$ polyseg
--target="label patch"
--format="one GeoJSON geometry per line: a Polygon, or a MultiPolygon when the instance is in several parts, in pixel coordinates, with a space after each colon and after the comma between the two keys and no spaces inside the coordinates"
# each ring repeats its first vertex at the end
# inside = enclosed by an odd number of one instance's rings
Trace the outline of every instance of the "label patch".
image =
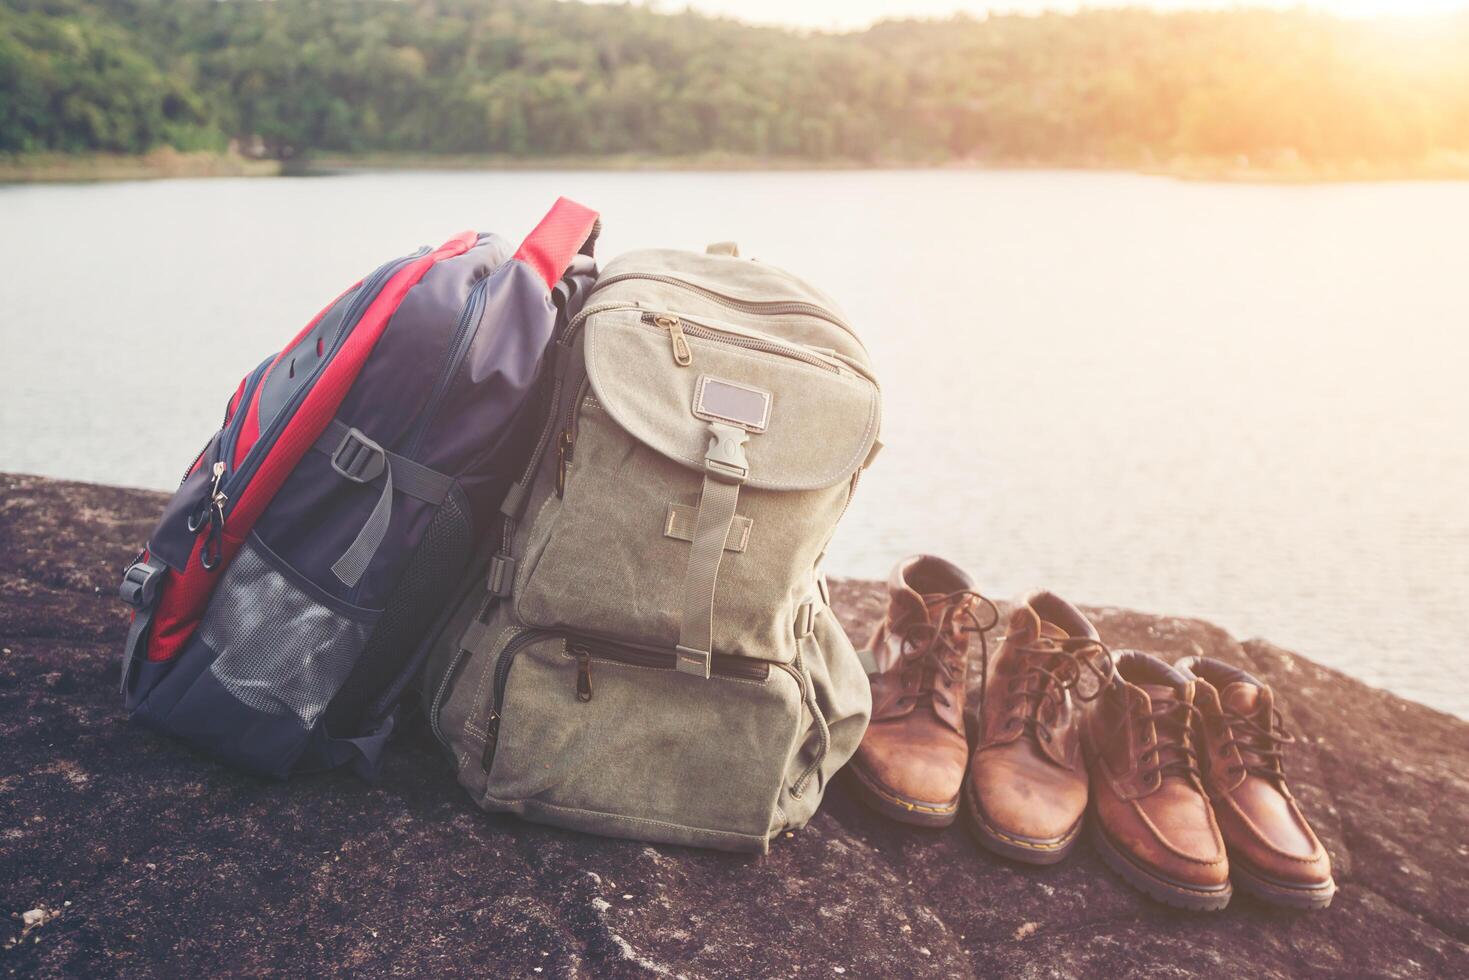
{"type": "Polygon", "coordinates": [[[702,374],[698,380],[694,396],[693,413],[696,417],[709,421],[726,422],[756,433],[765,431],[769,422],[773,397],[770,392],[702,374]]]}

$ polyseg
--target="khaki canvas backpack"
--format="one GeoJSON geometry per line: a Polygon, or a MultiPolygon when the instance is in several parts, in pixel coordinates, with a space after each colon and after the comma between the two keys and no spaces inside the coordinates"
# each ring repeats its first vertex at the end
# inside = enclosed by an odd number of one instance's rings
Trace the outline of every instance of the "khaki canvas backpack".
{"type": "Polygon", "coordinates": [[[506,528],[499,551],[444,617],[428,665],[423,697],[433,731],[452,754],[460,782],[482,807],[596,834],[764,853],[772,836],[807,824],[833,775],[857,749],[871,712],[864,670],[831,609],[819,562],[878,443],[881,396],[863,347],[829,298],[776,267],[737,258],[730,246],[708,255],[656,249],[631,253],[612,262],[558,341],[547,422],[529,468],[505,500],[506,528]]]}

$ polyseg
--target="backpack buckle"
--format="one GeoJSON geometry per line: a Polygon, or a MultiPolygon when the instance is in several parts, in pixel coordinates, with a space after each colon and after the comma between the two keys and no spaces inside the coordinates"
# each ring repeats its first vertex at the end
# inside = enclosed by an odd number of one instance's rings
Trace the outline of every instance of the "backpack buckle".
{"type": "Polygon", "coordinates": [[[121,600],[138,610],[153,606],[166,566],[159,560],[150,556],[147,560],[135,562],[125,572],[119,588],[119,593],[121,600]]]}
{"type": "Polygon", "coordinates": [[[382,447],[355,428],[349,429],[330,457],[332,468],[347,479],[359,483],[370,483],[385,472],[387,465],[387,453],[382,447]]]}
{"type": "Polygon", "coordinates": [[[711,422],[708,426],[711,438],[704,460],[705,471],[710,475],[729,482],[743,483],[749,475],[749,467],[744,446],[749,437],[749,431],[719,422],[711,422]]]}

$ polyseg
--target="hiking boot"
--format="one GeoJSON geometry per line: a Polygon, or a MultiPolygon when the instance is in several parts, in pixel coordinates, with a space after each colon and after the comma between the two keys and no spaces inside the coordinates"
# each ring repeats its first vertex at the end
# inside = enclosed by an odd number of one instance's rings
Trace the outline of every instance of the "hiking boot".
{"type": "Polygon", "coordinates": [[[1249,673],[1212,658],[1190,657],[1174,666],[1178,671],[1199,680],[1196,701],[1203,718],[1203,779],[1228,851],[1232,879],[1238,886],[1268,902],[1294,908],[1326,908],[1336,891],[1328,854],[1305,818],[1286,784],[1283,768],[1283,746],[1295,740],[1284,731],[1272,690],[1249,673]]]}
{"type": "Polygon", "coordinates": [[[1092,812],[1096,845],[1105,862],[1129,883],[1161,902],[1185,909],[1214,910],[1225,908],[1232,894],[1225,846],[1201,780],[1198,762],[1200,711],[1194,704],[1198,682],[1155,657],[1130,650],[1116,655],[1113,681],[1088,716],[1084,735],[1092,776],[1092,812]]]}
{"type": "Polygon", "coordinates": [[[888,584],[889,607],[871,642],[870,651],[876,672],[869,674],[873,704],[871,722],[849,767],[858,796],[881,813],[907,823],[936,827],[948,826],[955,818],[968,756],[964,714],[969,637],[992,627],[998,615],[994,605],[975,591],[970,577],[956,566],[940,558],[924,555],[905,558],[894,567],[888,584]]]}
{"type": "Polygon", "coordinates": [[[1097,697],[1111,678],[1112,662],[1093,625],[1075,607],[1049,592],[1038,592],[1013,611],[1003,643],[987,663],[980,708],[979,745],[968,764],[967,824],[980,844],[996,854],[1027,863],[1046,865],[1061,861],[1078,840],[1088,799],[1088,774],[1080,747],[1083,702],[1097,697]]]}

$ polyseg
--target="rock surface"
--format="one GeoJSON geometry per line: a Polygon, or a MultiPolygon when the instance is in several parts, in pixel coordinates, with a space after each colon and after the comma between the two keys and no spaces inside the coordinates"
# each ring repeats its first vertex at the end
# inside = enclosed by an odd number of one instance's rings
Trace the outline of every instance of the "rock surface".
{"type": "MultiPolygon", "coordinates": [[[[459,791],[427,735],[415,728],[399,739],[375,787],[340,774],[276,784],[238,774],[125,722],[114,684],[126,612],[113,597],[117,576],[157,517],[161,494],[0,475],[0,975],[206,975],[247,972],[558,977],[721,976],[812,977],[1154,974],[1469,976],[1469,724],[1349,679],[1262,641],[1239,643],[1207,623],[1102,608],[1091,611],[1108,642],[1176,656],[1202,652],[1247,666],[1276,686],[1292,730],[1306,734],[1287,759],[1294,787],[1335,859],[1341,891],[1331,910],[1286,914],[1239,895],[1227,911],[1204,917],[1165,909],[1130,891],[1084,846],[1063,866],[1035,871],[998,861],[973,846],[959,826],[938,833],[900,827],[864,810],[837,784],[811,826],[755,858],[596,838],[482,814],[459,791]]],[[[840,582],[834,600],[848,627],[863,637],[881,602],[871,583],[840,582]]]]}

